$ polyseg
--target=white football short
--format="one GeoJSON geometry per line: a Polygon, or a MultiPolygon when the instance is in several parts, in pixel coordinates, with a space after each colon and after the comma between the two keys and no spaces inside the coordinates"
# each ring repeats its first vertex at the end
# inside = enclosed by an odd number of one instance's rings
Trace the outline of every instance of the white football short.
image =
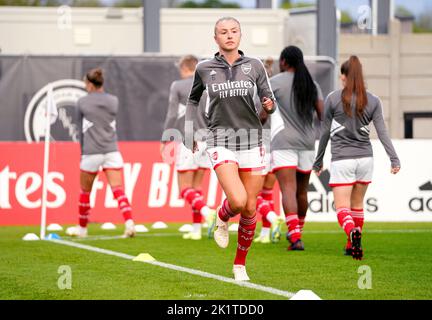
{"type": "Polygon", "coordinates": [[[178,146],[175,165],[178,172],[193,171],[200,169],[210,169],[211,165],[208,155],[206,151],[206,142],[198,141],[198,150],[194,152],[186,147],[183,143],[179,144],[178,146]]]}
{"type": "Polygon", "coordinates": [[[207,149],[208,154],[212,165],[214,169],[226,163],[235,163],[238,165],[239,171],[255,171],[260,173],[258,174],[266,174],[265,169],[266,169],[265,156],[265,147],[261,146],[248,150],[233,151],[223,147],[216,147],[207,149]]]}
{"type": "Polygon", "coordinates": [[[110,152],[105,154],[99,154],[83,155],[81,156],[80,169],[81,171],[89,173],[97,173],[101,168],[104,170],[122,170],[124,162],[121,154],[118,150],[114,152],[110,152]]]}
{"type": "Polygon", "coordinates": [[[267,153],[267,151],[264,158],[265,166],[265,174],[273,173],[273,171],[271,167],[271,153],[267,153]]]}
{"type": "Polygon", "coordinates": [[[271,167],[274,173],[275,172],[282,169],[295,169],[300,172],[307,174],[311,173],[315,157],[315,150],[296,150],[290,149],[288,150],[275,150],[271,152],[271,157],[272,163],[271,167]]]}
{"type": "Polygon", "coordinates": [[[357,184],[367,184],[371,183],[373,174],[373,167],[374,165],[372,157],[365,157],[367,158],[351,159],[332,161],[330,167],[330,178],[329,185],[332,187],[343,186],[347,186],[357,184]]]}

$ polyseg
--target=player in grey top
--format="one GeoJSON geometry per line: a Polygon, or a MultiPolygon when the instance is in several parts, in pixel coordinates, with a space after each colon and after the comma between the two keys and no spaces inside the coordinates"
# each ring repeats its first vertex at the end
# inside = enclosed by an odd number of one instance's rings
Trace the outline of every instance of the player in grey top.
{"type": "Polygon", "coordinates": [[[256,226],[256,217],[255,213],[257,196],[263,185],[264,177],[260,171],[257,175],[254,170],[263,170],[265,149],[262,145],[262,127],[259,115],[255,107],[253,99],[256,90],[266,112],[270,113],[274,112],[273,94],[263,65],[260,60],[247,57],[239,50],[241,35],[240,23],[235,18],[225,17],[218,20],[215,25],[214,38],[219,48],[219,52],[211,59],[198,64],[195,73],[193,86],[187,103],[197,107],[201,98],[203,91],[207,90],[209,102],[206,112],[209,120],[208,152],[211,156],[211,161],[223,190],[227,197],[218,212],[214,238],[219,247],[226,248],[229,242],[228,221],[231,217],[241,214],[238,232],[238,244],[233,269],[235,281],[249,281],[245,266],[246,256],[252,242],[256,226]],[[234,134],[226,134],[226,130],[230,130],[234,134]]]}
{"type": "MultiPolygon", "coordinates": [[[[270,152],[271,132],[271,118],[261,106],[261,102],[256,95],[255,104],[260,112],[260,117],[263,124],[263,143],[268,151],[265,156],[266,158],[266,175],[262,189],[257,198],[257,204],[256,211],[261,215],[262,221],[262,227],[259,235],[254,239],[254,243],[269,244],[280,240],[281,219],[277,219],[271,223],[267,217],[278,216],[275,212],[273,197],[273,189],[276,182],[276,177],[271,168],[271,156],[270,152]]],[[[267,73],[269,77],[273,77],[273,66],[274,62],[273,58],[269,57],[263,61],[267,73]]]]}
{"type": "Polygon", "coordinates": [[[209,123],[208,127],[211,132],[207,140],[208,148],[219,146],[225,147],[231,150],[248,150],[262,145],[262,128],[259,115],[253,100],[255,89],[260,99],[273,100],[273,96],[263,64],[259,59],[247,57],[242,52],[238,50],[238,58],[231,64],[224,55],[219,52],[215,54],[214,58],[199,63],[196,70],[192,89],[189,96],[188,105],[198,106],[202,93],[206,90],[209,98],[206,113],[209,123]],[[230,133],[226,130],[234,130],[230,133]]]}
{"type": "Polygon", "coordinates": [[[186,101],[192,86],[193,76],[198,59],[192,55],[186,55],[181,58],[177,65],[180,72],[181,79],[173,82],[170,88],[168,113],[165,123],[161,147],[161,153],[164,161],[169,162],[168,156],[172,145],[175,149],[175,163],[177,171],[178,185],[182,198],[191,205],[192,213],[193,227],[192,231],[183,235],[183,239],[197,240],[201,240],[201,223],[202,217],[205,217],[209,226],[209,233],[210,235],[214,226],[215,216],[215,211],[210,209],[204,201],[201,191],[201,185],[203,180],[205,169],[209,169],[209,159],[204,147],[202,147],[202,157],[197,157],[179,141],[168,143],[171,137],[175,137],[176,133],[171,130],[176,129],[183,137],[185,130],[185,119],[189,116],[196,126],[207,127],[204,119],[204,103],[201,103],[198,110],[194,109],[194,114],[190,114],[186,109],[186,101]],[[167,145],[171,146],[169,148],[164,147],[167,145]]]}
{"type": "Polygon", "coordinates": [[[363,209],[364,198],[368,185],[371,181],[373,169],[373,154],[369,136],[369,124],[373,122],[379,138],[385,149],[391,161],[391,173],[396,174],[400,169],[400,162],[388,134],[384,123],[382,106],[379,98],[371,93],[366,91],[363,76],[361,63],[356,56],[351,56],[341,67],[341,77],[343,89],[330,93],[325,102],[325,117],[317,156],[314,165],[314,169],[319,176],[323,167],[323,159],[328,140],[332,139],[331,148],[332,158],[330,172],[330,185],[333,189],[334,199],[339,223],[349,238],[345,248],[346,254],[350,254],[353,258],[358,260],[362,259],[363,253],[361,243],[362,229],[364,220],[363,209]]]}
{"type": "Polygon", "coordinates": [[[187,100],[192,87],[194,71],[199,59],[192,55],[187,55],[182,57],[176,65],[178,66],[181,79],[175,81],[171,84],[169,98],[169,104],[167,114],[164,125],[164,134],[162,138],[162,142],[169,141],[170,136],[169,132],[165,132],[170,129],[177,129],[184,138],[185,132],[185,121],[187,116],[193,118],[189,120],[194,121],[194,130],[203,129],[207,128],[207,120],[205,116],[205,104],[206,100],[204,96],[199,105],[199,112],[194,112],[192,113],[190,109],[196,110],[192,107],[187,108],[187,100]]]}
{"type": "Polygon", "coordinates": [[[99,154],[105,154],[111,152],[118,151],[116,128],[116,117],[118,110],[118,106],[119,102],[117,97],[102,91],[94,91],[79,99],[77,103],[79,128],[79,137],[82,155],[99,154]]]}
{"type": "MultiPolygon", "coordinates": [[[[314,118],[315,113],[321,120],[323,105],[323,100],[321,90],[318,84],[314,82],[305,64],[302,51],[297,46],[289,46],[282,50],[279,61],[281,72],[270,79],[278,106],[278,110],[272,116],[272,137],[271,144],[272,168],[278,180],[282,195],[282,202],[285,215],[285,220],[288,228],[287,239],[290,243],[288,250],[305,250],[301,237],[308,206],[307,189],[315,155],[314,150],[315,139],[314,118]]],[[[271,220],[277,219],[270,214],[266,219],[271,220]]]]}
{"type": "Polygon", "coordinates": [[[122,172],[123,166],[123,158],[118,150],[116,128],[116,117],[118,110],[118,98],[105,92],[103,87],[104,79],[102,69],[97,68],[89,71],[84,78],[86,88],[88,95],[79,99],[77,105],[78,119],[79,123],[81,152],[80,173],[80,183],[81,189],[79,201],[79,212],[80,216],[79,220],[78,235],[82,237],[87,236],[87,228],[88,218],[90,211],[90,193],[92,189],[93,183],[98,174],[99,169],[102,168],[105,172],[108,182],[111,187],[114,197],[118,202],[119,208],[122,213],[125,223],[125,237],[134,237],[135,231],[134,223],[132,219],[132,210],[128,200],[124,193],[122,172]]]}

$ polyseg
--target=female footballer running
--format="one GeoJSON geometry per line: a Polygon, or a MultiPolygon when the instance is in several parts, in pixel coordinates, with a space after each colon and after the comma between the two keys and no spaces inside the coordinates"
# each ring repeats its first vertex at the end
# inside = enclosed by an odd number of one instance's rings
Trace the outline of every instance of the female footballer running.
{"type": "Polygon", "coordinates": [[[325,117],[318,151],[313,168],[319,176],[323,167],[323,159],[328,140],[331,139],[331,150],[332,158],[330,168],[330,185],[333,189],[334,199],[338,221],[348,237],[348,241],[345,251],[357,260],[361,260],[363,256],[361,241],[364,218],[363,206],[365,194],[372,179],[373,169],[373,151],[369,136],[369,124],[373,122],[380,140],[384,147],[391,162],[391,174],[397,174],[400,169],[400,162],[386,129],[383,117],[383,111],[380,99],[365,89],[362,66],[357,56],[351,56],[341,67],[341,78],[343,89],[330,93],[325,102],[325,117]]]}
{"type": "Polygon", "coordinates": [[[257,93],[266,112],[271,113],[275,110],[273,96],[265,69],[261,61],[257,59],[247,57],[239,49],[241,37],[241,30],[240,23],[233,17],[223,17],[216,22],[214,32],[214,38],[219,49],[213,58],[199,63],[195,72],[193,86],[189,97],[188,104],[198,107],[202,92],[207,89],[208,101],[206,111],[209,121],[207,141],[207,151],[221,186],[226,195],[223,205],[218,209],[216,227],[214,238],[217,244],[222,248],[226,248],[229,242],[228,223],[229,219],[240,214],[237,249],[233,268],[234,278],[238,281],[249,281],[245,266],[247,253],[251,245],[256,227],[256,217],[255,213],[257,196],[263,186],[265,163],[264,157],[266,152],[262,142],[262,127],[258,112],[255,107],[253,97],[257,93]]]}
{"type": "MultiPolygon", "coordinates": [[[[209,226],[208,233],[211,237],[215,220],[215,210],[211,209],[206,205],[201,189],[205,171],[210,168],[210,161],[205,150],[205,144],[199,141],[199,152],[194,153],[189,149],[185,147],[183,143],[176,145],[176,150],[175,165],[177,172],[178,184],[181,195],[184,200],[190,204],[192,211],[192,215],[193,227],[192,231],[183,235],[183,239],[198,240],[202,239],[202,219],[204,216],[209,226]]],[[[198,59],[192,55],[185,55],[179,61],[177,65],[180,72],[181,79],[173,82],[170,88],[168,112],[166,118],[164,126],[164,132],[161,145],[161,154],[164,159],[165,145],[171,142],[165,140],[169,137],[167,131],[174,128],[180,131],[184,137],[185,131],[185,123],[188,111],[186,107],[186,103],[192,84],[195,69],[198,59]]],[[[206,121],[204,114],[204,103],[200,103],[199,109],[195,110],[194,125],[194,129],[197,130],[208,127],[206,121]]]]}
{"type": "Polygon", "coordinates": [[[290,243],[288,250],[305,250],[301,237],[308,205],[307,191],[315,155],[315,140],[314,113],[320,119],[322,118],[323,100],[321,90],[318,84],[314,82],[305,64],[302,51],[298,47],[290,46],[282,50],[279,61],[281,72],[270,79],[279,108],[276,117],[279,113],[284,123],[272,133],[271,149],[272,169],[278,180],[282,195],[282,201],[286,222],[288,228],[287,239],[290,243]]]}
{"type": "Polygon", "coordinates": [[[79,99],[77,107],[80,133],[81,156],[80,169],[80,181],[81,191],[79,199],[79,229],[78,236],[83,237],[87,236],[87,230],[88,218],[90,211],[90,194],[92,186],[100,168],[104,170],[109,184],[125,221],[125,237],[131,237],[135,236],[135,227],[132,218],[132,209],[126,196],[123,189],[123,159],[121,154],[118,150],[116,128],[116,117],[118,110],[118,98],[105,92],[103,87],[104,79],[102,70],[98,68],[90,70],[85,76],[84,79],[88,95],[79,99]]]}

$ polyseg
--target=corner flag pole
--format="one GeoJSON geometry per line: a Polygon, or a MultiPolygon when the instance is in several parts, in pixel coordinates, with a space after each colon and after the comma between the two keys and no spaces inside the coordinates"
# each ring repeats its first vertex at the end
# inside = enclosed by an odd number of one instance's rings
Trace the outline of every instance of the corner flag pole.
{"type": "Polygon", "coordinates": [[[56,120],[57,114],[57,110],[54,99],[53,94],[53,86],[50,82],[48,89],[47,95],[46,110],[45,133],[44,142],[44,159],[42,187],[41,214],[40,240],[45,240],[46,226],[47,197],[47,180],[49,164],[50,135],[50,131],[51,125],[56,120]]]}

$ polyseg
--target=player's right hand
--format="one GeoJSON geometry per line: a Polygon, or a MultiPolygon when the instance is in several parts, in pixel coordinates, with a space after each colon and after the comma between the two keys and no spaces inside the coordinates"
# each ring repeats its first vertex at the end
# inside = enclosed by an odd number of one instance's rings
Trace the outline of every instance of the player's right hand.
{"type": "Polygon", "coordinates": [[[317,170],[318,169],[314,169],[315,174],[319,177],[321,174],[323,170],[322,171],[322,167],[320,168],[317,170]]]}

